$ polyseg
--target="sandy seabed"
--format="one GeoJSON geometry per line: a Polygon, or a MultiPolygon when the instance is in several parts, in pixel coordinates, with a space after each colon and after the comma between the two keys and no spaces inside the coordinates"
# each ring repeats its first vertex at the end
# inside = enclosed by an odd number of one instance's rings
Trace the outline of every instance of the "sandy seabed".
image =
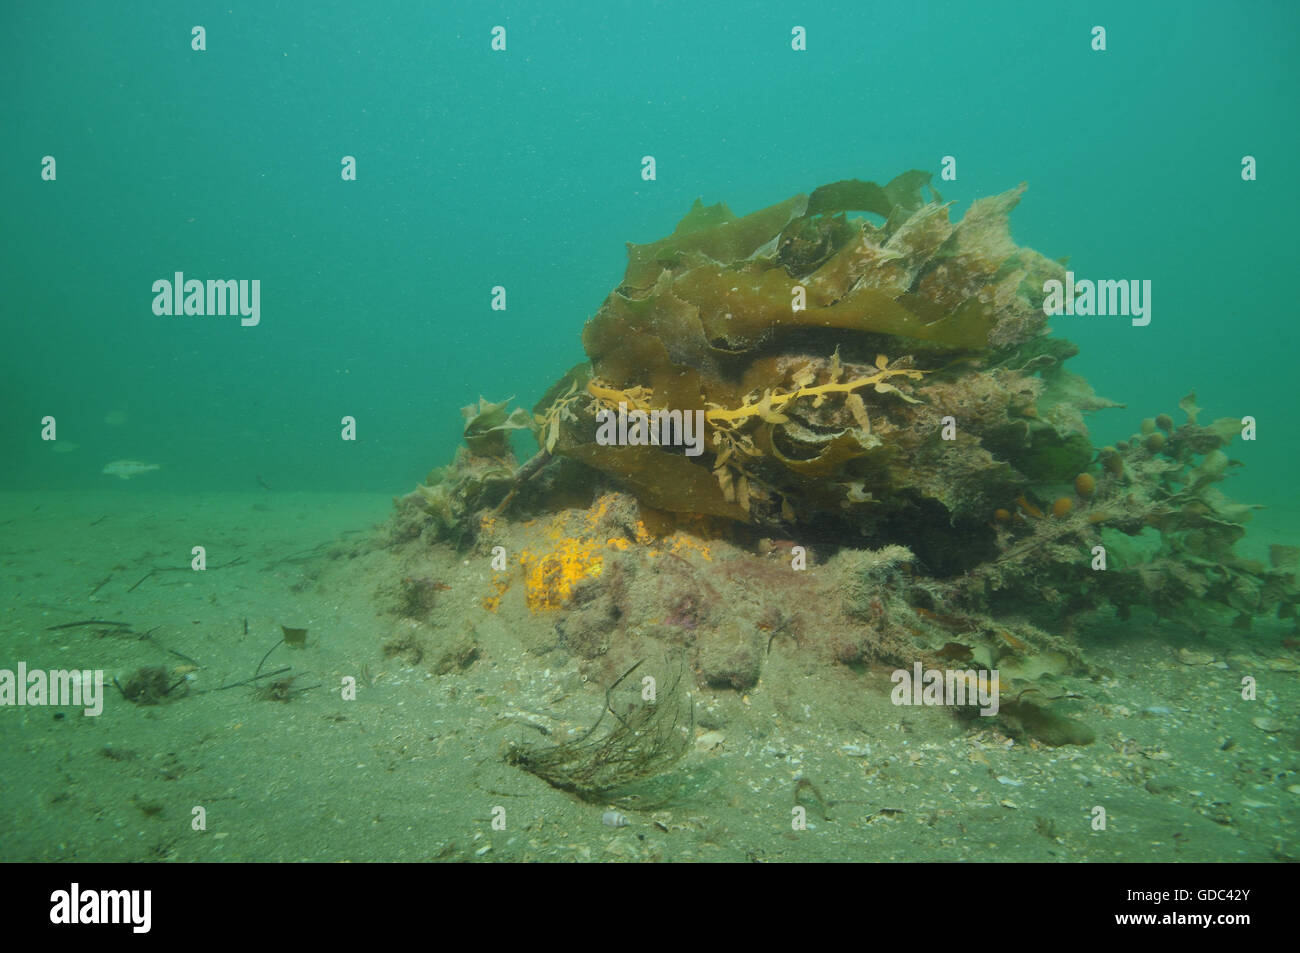
{"type": "MultiPolygon", "coordinates": [[[[695,741],[681,765],[678,795],[643,810],[620,809],[627,826],[610,826],[607,805],[583,802],[504,762],[507,744],[568,738],[588,728],[604,706],[603,687],[547,636],[554,619],[528,610],[518,589],[490,612],[491,568],[443,546],[429,550],[427,572],[444,583],[432,624],[448,631],[473,631],[478,656],[442,674],[388,651],[397,621],[384,598],[410,563],[376,542],[393,508],[389,496],[317,494],[154,494],[132,485],[91,493],[0,494],[3,572],[0,668],[102,669],[109,682],[98,718],[67,707],[0,708],[0,852],[16,861],[758,860],[1263,861],[1295,859],[1300,803],[1300,664],[1280,622],[1241,631],[1191,632],[1168,623],[1097,621],[1077,633],[1094,675],[1060,683],[1082,695],[1076,712],[1097,734],[1093,745],[1047,748],[958,720],[943,709],[894,707],[886,669],[837,667],[817,670],[777,641],[753,689],[697,691],[695,741]],[[181,683],[172,699],[135,705],[111,685],[146,667],[163,667],[181,683]],[[268,680],[225,687],[286,666],[302,692],[287,702],[258,696],[268,680]],[[282,625],[308,629],[306,647],[279,645],[282,625]],[[1239,683],[1247,673],[1258,679],[1258,700],[1242,702],[1239,683]],[[207,570],[190,570],[193,546],[206,547],[207,570]],[[791,829],[797,801],[807,808],[807,830],[791,829]],[[800,778],[815,783],[816,798],[799,795],[800,778]],[[1106,829],[1094,829],[1097,807],[1105,808],[1106,829]],[[358,684],[355,700],[344,697],[348,677],[358,684]]],[[[1271,529],[1295,528],[1294,513],[1274,514],[1271,529]]]]}

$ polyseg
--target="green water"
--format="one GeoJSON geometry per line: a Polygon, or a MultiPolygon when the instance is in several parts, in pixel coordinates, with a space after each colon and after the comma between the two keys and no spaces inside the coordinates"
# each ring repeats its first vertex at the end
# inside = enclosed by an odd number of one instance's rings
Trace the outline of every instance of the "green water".
{"type": "MultiPolygon", "coordinates": [[[[838,178],[879,180],[956,157],[956,181],[934,181],[959,217],[972,200],[1029,183],[1011,222],[1014,238],[1090,278],[1149,278],[1155,291],[1149,327],[1118,318],[1059,317],[1051,326],[1081,348],[1069,366],[1122,409],[1092,419],[1094,443],[1121,440],[1194,388],[1206,418],[1255,416],[1260,439],[1234,445],[1233,497],[1265,506],[1243,552],[1300,538],[1293,491],[1297,441],[1294,305],[1297,125],[1294,3],[1017,3],[648,5],[396,2],[373,6],[304,3],[11,3],[0,7],[0,209],[2,461],[9,652],[54,664],[45,625],[113,610],[124,612],[132,568],[188,559],[190,536],[161,539],[151,509],[183,521],[185,509],[238,498],[212,526],[238,525],[255,542],[271,493],[323,501],[292,509],[293,528],[260,549],[261,565],[387,518],[385,503],[452,456],[462,434],[459,408],[482,397],[530,405],[582,355],[581,329],[622,275],[626,243],[665,236],[698,196],[744,214],[838,178]],[[236,317],[155,315],[153,283],[181,271],[186,277],[260,280],[260,324],[244,328],[236,317]],[[158,463],[161,469],[125,482],[100,472],[118,458],[158,463]],[[100,514],[119,518],[120,532],[90,532],[100,514]],[[807,50],[791,50],[793,26],[807,28],[807,50]],[[1258,180],[1242,180],[1243,156],[1257,159],[1258,180]],[[1106,27],[1106,51],[1091,49],[1093,26],[1106,27]],[[340,440],[343,417],[355,418],[357,440],[340,440]],[[356,157],[356,181],[340,177],[343,157],[356,157]],[[490,49],[496,25],[506,27],[506,51],[490,49]],[[41,440],[45,417],[55,418],[58,442],[41,440]],[[194,26],[205,27],[206,50],[191,49],[194,26]],[[645,155],[656,157],[657,179],[642,179],[645,155]],[[494,286],[506,288],[506,310],[492,309],[494,286]],[[56,162],[53,182],[41,177],[45,156],[56,162]]],[[[273,572],[255,572],[201,597],[222,608],[204,638],[237,632],[240,618],[255,615],[268,639],[285,614],[273,572]]],[[[56,859],[66,830],[90,830],[86,804],[69,816],[15,805],[13,789],[0,812],[26,818],[22,857],[56,859]]],[[[1,710],[10,746],[0,762],[39,749],[52,758],[66,741],[1,710]]],[[[184,593],[170,589],[149,610],[175,628],[189,623],[184,593]]],[[[1288,841],[1298,799],[1282,792],[1283,806],[1255,826],[1288,841]]],[[[359,621],[336,665],[362,664],[376,639],[359,621]]],[[[141,859],[134,846],[103,841],[83,858],[141,859]]],[[[232,672],[263,644],[253,639],[220,657],[232,672]]],[[[267,857],[327,856],[289,839],[267,857]]],[[[236,723],[238,717],[187,715],[200,730],[236,723]]],[[[365,851],[368,860],[398,856],[397,838],[365,851]]],[[[329,595],[317,593],[313,618],[328,618],[329,595]]],[[[142,728],[119,727],[138,749],[142,728]]],[[[1300,769],[1289,746],[1284,770],[1300,769]]]]}
{"type": "MultiPolygon", "coordinates": [[[[1265,431],[1239,481],[1243,492],[1284,499],[1295,428],[1289,370],[1298,334],[1288,312],[1297,193],[1286,185],[1299,142],[1289,115],[1297,77],[1287,49],[1298,15],[1292,3],[1250,4],[1230,15],[1214,4],[1095,4],[1077,14],[1039,4],[932,4],[894,15],[848,3],[807,13],[761,2],[738,11],[672,3],[621,14],[577,4],[502,5],[489,16],[448,4],[390,3],[381,15],[323,4],[137,4],[128,16],[102,4],[14,3],[0,11],[7,92],[1,100],[6,332],[4,486],[74,488],[99,482],[85,459],[142,456],[167,465],[154,487],[249,488],[258,472],[273,486],[387,491],[404,485],[455,446],[459,407],[480,395],[531,401],[580,355],[579,330],[621,275],[624,243],[663,236],[697,196],[745,212],[838,178],[881,179],[957,157],[958,181],[938,185],[959,205],[1028,181],[1030,189],[1012,221],[1017,242],[1069,260],[1080,275],[1150,277],[1156,287],[1152,325],[1140,331],[1102,320],[1057,323],[1083,349],[1074,368],[1141,417],[1166,409],[1193,386],[1210,415],[1255,413],[1265,431]],[[179,270],[195,277],[261,278],[263,320],[255,330],[214,318],[164,319],[151,314],[151,282],[179,270]],[[52,459],[32,436],[47,413],[83,454],[52,459]],[[358,444],[340,448],[336,424],[345,413],[359,419],[358,444]],[[809,50],[792,53],[788,35],[796,20],[809,31],[809,50]],[[1093,21],[1108,27],[1108,51],[1090,51],[1093,21]],[[1240,180],[1241,156],[1258,157],[1259,181],[1240,180]],[[507,52],[492,56],[489,31],[507,27],[507,52]],[[357,156],[357,181],[340,181],[341,156],[357,156]],[[194,24],[207,26],[207,52],[189,49],[194,24]],[[641,181],[640,158],[657,157],[658,181],[641,181]],[[40,180],[42,156],[57,159],[57,184],[40,180]],[[507,311],[490,310],[493,286],[508,288],[507,311]],[[127,410],[128,426],[104,427],[110,409],[127,410]]],[[[1117,413],[1097,431],[1123,437],[1132,426],[1117,413]]]]}

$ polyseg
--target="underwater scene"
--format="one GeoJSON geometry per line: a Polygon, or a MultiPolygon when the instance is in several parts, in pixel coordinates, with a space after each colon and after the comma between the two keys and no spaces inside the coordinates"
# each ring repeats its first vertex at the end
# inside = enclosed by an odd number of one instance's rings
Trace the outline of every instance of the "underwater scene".
{"type": "Polygon", "coordinates": [[[1285,862],[1300,859],[1300,527],[1295,302],[1296,4],[1260,3],[589,4],[54,3],[18,2],[0,9],[3,325],[0,520],[0,857],[21,862],[1285,862]]]}

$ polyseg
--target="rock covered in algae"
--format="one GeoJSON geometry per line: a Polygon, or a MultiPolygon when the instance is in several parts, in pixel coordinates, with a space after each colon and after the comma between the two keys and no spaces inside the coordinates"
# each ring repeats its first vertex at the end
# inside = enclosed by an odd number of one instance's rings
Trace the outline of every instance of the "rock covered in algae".
{"type": "Polygon", "coordinates": [[[1107,404],[1060,364],[1075,351],[1070,343],[1044,338],[1043,281],[1063,274],[1062,266],[1012,242],[1006,218],[1025,187],[975,202],[960,222],[953,223],[925,173],[913,171],[883,186],[854,180],[828,185],[740,218],[723,205],[695,205],[668,238],[630,247],[627,272],[582,333],[590,361],[571,370],[535,408],[546,448],[608,474],[654,509],[719,517],[741,523],[777,525],[880,540],[917,538],[915,530],[942,521],[975,538],[991,539],[985,525],[993,511],[1032,482],[1070,481],[1091,459],[1081,413],[1107,404]],[[596,440],[598,411],[703,412],[704,453],[691,457],[677,447],[654,444],[608,446],[596,440]],[[874,214],[881,222],[847,214],[853,210],[874,214]]]}
{"type": "MultiPolygon", "coordinates": [[[[557,380],[529,416],[485,401],[466,409],[466,443],[449,469],[435,473],[406,501],[438,538],[470,538],[501,514],[586,508],[613,483],[641,505],[626,542],[690,527],[738,540],[765,536],[858,551],[862,564],[846,598],[862,632],[827,642],[827,652],[846,663],[924,650],[940,659],[988,648],[990,665],[1004,654],[1071,653],[1042,630],[1109,602],[1124,617],[1137,605],[1184,616],[1227,607],[1242,628],[1259,615],[1297,616],[1296,558],[1279,549],[1272,567],[1233,554],[1252,508],[1231,501],[1215,487],[1235,465],[1225,452],[1241,423],[1230,418],[1202,426],[1192,395],[1179,404],[1188,420],[1177,427],[1168,412],[1149,419],[1131,441],[1096,449],[1088,438],[1085,415],[1113,405],[1064,366],[1078,348],[1048,332],[1043,311],[1044,281],[1062,278],[1064,267],[1014,243],[1007,222],[1025,187],[975,202],[958,223],[921,172],[908,172],[884,186],[852,180],[825,186],[743,217],[697,202],[669,237],[630,248],[627,272],[583,331],[588,359],[557,380]],[[540,452],[521,467],[509,452],[508,430],[533,427],[540,452]],[[613,441],[600,437],[612,414],[644,418],[613,441]],[[860,552],[895,553],[883,577],[860,552]],[[697,421],[690,447],[683,426],[661,427],[674,414],[697,421]],[[993,624],[1014,613],[1016,625],[993,624]]],[[[564,645],[584,659],[604,658],[631,609],[612,590],[600,596],[590,584],[608,538],[583,534],[523,558],[530,610],[574,609],[558,626],[564,645]]],[[[695,633],[696,667],[707,682],[741,688],[758,678],[760,641],[710,640],[721,628],[695,611],[665,604],[666,630],[695,633]]],[[[701,588],[696,608],[711,603],[701,588]]]]}

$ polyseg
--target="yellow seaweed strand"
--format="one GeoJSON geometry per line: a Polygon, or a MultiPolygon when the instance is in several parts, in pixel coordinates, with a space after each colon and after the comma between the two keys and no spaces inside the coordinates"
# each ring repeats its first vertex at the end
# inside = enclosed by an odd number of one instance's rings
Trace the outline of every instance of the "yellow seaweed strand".
{"type": "Polygon", "coordinates": [[[711,424],[734,425],[733,422],[743,420],[753,416],[761,416],[765,411],[776,412],[793,400],[835,393],[851,393],[864,387],[885,383],[890,377],[904,377],[911,380],[919,380],[924,372],[919,370],[909,369],[902,370],[882,369],[875,374],[841,383],[834,382],[820,385],[801,387],[789,393],[772,392],[764,395],[764,400],[730,410],[716,406],[706,411],[706,420],[711,424]]]}
{"type": "MultiPolygon", "coordinates": [[[[781,420],[780,410],[792,401],[804,398],[821,398],[829,394],[850,394],[865,387],[883,385],[890,390],[896,390],[886,382],[898,376],[909,380],[920,380],[925,372],[917,369],[895,369],[887,367],[887,361],[882,354],[876,361],[877,371],[870,375],[843,382],[833,380],[824,384],[798,387],[791,392],[765,391],[761,399],[731,410],[714,404],[705,411],[705,419],[711,426],[734,429],[739,423],[756,416],[776,422],[781,420]]],[[[606,406],[616,409],[620,403],[632,409],[651,413],[653,390],[640,386],[625,390],[605,386],[593,380],[587,384],[588,393],[606,406]]],[[[838,377],[839,373],[833,373],[831,378],[838,377]]]]}

